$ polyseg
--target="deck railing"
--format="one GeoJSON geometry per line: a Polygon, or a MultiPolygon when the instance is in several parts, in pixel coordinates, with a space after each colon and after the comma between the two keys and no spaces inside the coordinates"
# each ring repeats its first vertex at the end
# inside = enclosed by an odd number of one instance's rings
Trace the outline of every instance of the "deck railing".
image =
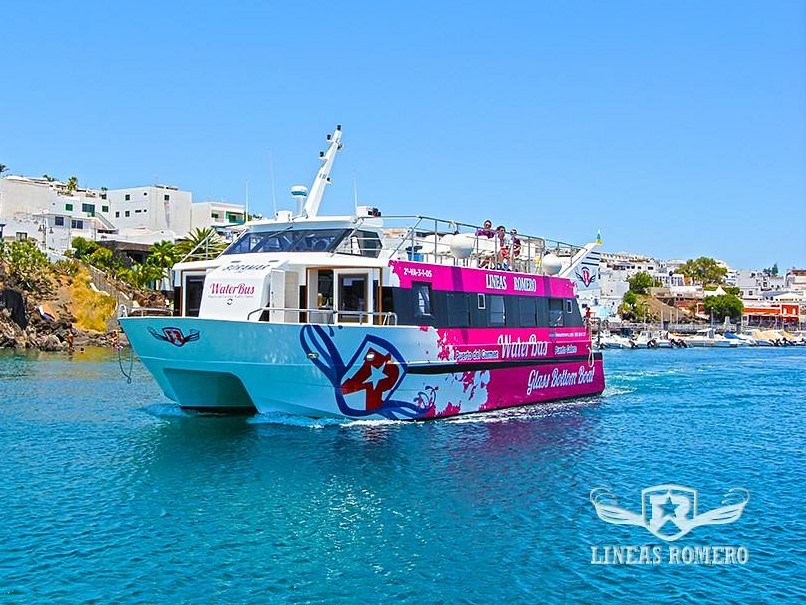
{"type": "Polygon", "coordinates": [[[173,314],[172,310],[167,307],[149,307],[133,306],[121,304],[118,308],[118,318],[127,317],[150,316],[172,316],[173,314]]]}
{"type": "Polygon", "coordinates": [[[487,268],[513,270],[530,273],[542,273],[542,258],[550,252],[562,257],[573,257],[583,247],[546,238],[518,232],[516,236],[520,242],[520,248],[517,252],[511,244],[512,233],[507,232],[506,236],[510,244],[508,249],[502,252],[498,238],[475,234],[482,228],[477,225],[433,217],[416,215],[382,216],[387,244],[391,249],[385,252],[393,257],[400,257],[439,264],[449,264],[487,268]],[[472,245],[465,258],[456,256],[455,244],[472,245]],[[398,243],[394,245],[394,239],[399,239],[398,243]],[[395,227],[396,222],[402,226],[395,227]]]}
{"type": "Polygon", "coordinates": [[[268,314],[268,321],[272,321],[273,314],[282,314],[283,320],[272,323],[291,323],[342,324],[349,323],[397,326],[397,314],[393,312],[350,311],[329,309],[267,306],[255,309],[248,313],[247,320],[251,321],[255,314],[261,313],[261,322],[264,313],[268,314]],[[306,315],[308,321],[303,321],[300,317],[301,313],[306,315]]]}

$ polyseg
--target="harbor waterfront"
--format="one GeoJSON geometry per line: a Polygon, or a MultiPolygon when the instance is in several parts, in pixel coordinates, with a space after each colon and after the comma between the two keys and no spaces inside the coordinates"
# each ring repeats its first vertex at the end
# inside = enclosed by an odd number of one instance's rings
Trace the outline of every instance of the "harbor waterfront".
{"type": "Polygon", "coordinates": [[[72,354],[0,351],[0,457],[4,479],[0,533],[0,602],[82,602],[351,603],[356,602],[445,603],[630,602],[640,598],[656,601],[788,603],[806,600],[803,439],[806,347],[743,348],[730,349],[610,350],[603,354],[608,383],[603,395],[452,419],[417,422],[315,420],[262,415],[230,417],[183,412],[165,397],[143,366],[135,360],[130,385],[121,375],[118,356],[108,349],[90,349],[72,354]],[[679,539],[664,534],[673,524],[657,527],[647,510],[641,520],[644,490],[661,486],[668,518],[680,522],[692,506],[695,521],[679,539]],[[746,494],[736,518],[718,523],[709,513],[724,506],[727,493],[746,494]],[[630,524],[603,519],[600,504],[632,514],[630,524]],[[602,489],[613,499],[599,500],[602,489]]]}

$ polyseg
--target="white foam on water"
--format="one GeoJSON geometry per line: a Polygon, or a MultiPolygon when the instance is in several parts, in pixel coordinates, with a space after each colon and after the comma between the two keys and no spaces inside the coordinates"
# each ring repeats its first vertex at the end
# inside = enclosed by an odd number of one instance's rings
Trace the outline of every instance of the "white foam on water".
{"type": "Polygon", "coordinates": [[[247,423],[261,425],[267,424],[289,426],[295,426],[304,428],[319,429],[334,426],[343,426],[350,421],[345,419],[333,418],[313,418],[293,415],[276,412],[270,412],[262,414],[258,414],[247,419],[247,423]]]}
{"type": "Polygon", "coordinates": [[[191,417],[198,414],[184,410],[177,405],[172,403],[161,403],[157,404],[151,404],[140,409],[150,415],[161,418],[191,417]]]}

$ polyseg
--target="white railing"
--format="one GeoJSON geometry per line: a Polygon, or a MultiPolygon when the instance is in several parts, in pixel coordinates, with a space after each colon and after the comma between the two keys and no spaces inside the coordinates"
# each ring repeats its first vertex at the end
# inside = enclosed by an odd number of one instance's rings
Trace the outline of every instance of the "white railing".
{"type": "Polygon", "coordinates": [[[498,237],[489,238],[484,235],[475,235],[482,228],[476,225],[432,217],[416,216],[382,216],[387,247],[391,249],[391,257],[405,258],[438,264],[455,264],[475,267],[505,269],[531,273],[542,273],[542,257],[549,252],[561,257],[572,258],[581,250],[580,246],[519,232],[515,234],[520,243],[520,249],[516,252],[511,242],[512,232],[506,232],[508,247],[503,252],[498,237]],[[460,258],[455,255],[457,244],[472,245],[465,258],[460,258]],[[397,229],[395,223],[402,224],[397,229]]]}
{"type": "Polygon", "coordinates": [[[152,307],[130,306],[121,304],[118,308],[118,318],[128,317],[149,316],[172,316],[173,314],[172,309],[165,307],[152,307]]]}
{"type": "MultiPolygon", "coordinates": [[[[341,311],[330,309],[284,307],[274,307],[268,306],[255,309],[247,314],[247,320],[251,320],[256,313],[282,313],[284,318],[288,318],[290,314],[299,318],[299,314],[303,313],[307,315],[307,323],[326,324],[344,323],[371,324],[375,325],[392,326],[397,325],[397,314],[393,312],[341,311]],[[381,320],[376,323],[375,318],[381,320]]],[[[306,323],[299,320],[295,321],[286,321],[274,323],[306,323]]]]}

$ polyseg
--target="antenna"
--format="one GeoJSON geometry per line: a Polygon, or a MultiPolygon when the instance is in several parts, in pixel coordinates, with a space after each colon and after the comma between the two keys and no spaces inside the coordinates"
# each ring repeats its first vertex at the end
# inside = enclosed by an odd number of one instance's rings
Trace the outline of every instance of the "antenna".
{"type": "Polygon", "coordinates": [[[273,151],[269,150],[270,175],[271,175],[272,200],[273,204],[273,216],[276,217],[277,213],[276,189],[273,162],[273,157],[272,152],[273,151]]]}
{"type": "Polygon", "coordinates": [[[330,173],[337,151],[342,148],[341,139],[342,134],[341,125],[337,125],[336,129],[332,134],[327,136],[327,141],[329,142],[328,149],[320,154],[320,158],[322,165],[315,178],[302,211],[302,216],[312,217],[317,216],[320,203],[321,203],[326,185],[330,184],[330,173]]]}

